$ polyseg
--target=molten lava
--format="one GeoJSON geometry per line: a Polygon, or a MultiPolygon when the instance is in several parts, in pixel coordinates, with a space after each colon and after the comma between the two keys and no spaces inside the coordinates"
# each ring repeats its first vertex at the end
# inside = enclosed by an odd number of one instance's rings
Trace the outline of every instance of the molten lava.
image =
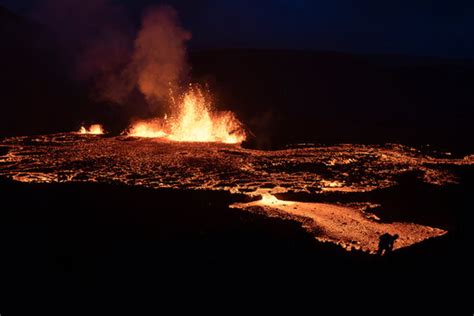
{"type": "Polygon", "coordinates": [[[100,135],[104,134],[104,130],[102,126],[99,124],[93,124],[87,128],[83,126],[80,128],[79,133],[82,134],[96,135],[100,135]]]}
{"type": "Polygon", "coordinates": [[[163,122],[159,118],[154,120],[146,121],[140,121],[132,125],[128,133],[129,136],[143,137],[152,138],[162,138],[167,136],[167,133],[163,129],[163,122]]]}
{"type": "Polygon", "coordinates": [[[262,205],[269,206],[275,206],[280,205],[286,206],[294,204],[292,203],[294,202],[280,200],[275,196],[269,193],[263,193],[262,196],[261,200],[257,201],[262,205]]]}
{"type": "Polygon", "coordinates": [[[198,87],[191,86],[181,97],[177,98],[177,103],[173,106],[176,112],[170,118],[156,119],[149,121],[140,121],[133,124],[130,128],[128,134],[129,136],[144,137],[155,137],[166,138],[173,141],[196,142],[211,142],[234,143],[240,143],[246,139],[245,133],[240,122],[233,113],[228,111],[220,112],[214,110],[208,94],[198,87]]]}
{"type": "MultiPolygon", "coordinates": [[[[436,214],[434,223],[450,222],[450,212],[442,205],[433,213],[434,203],[426,202],[426,196],[435,192],[455,204],[458,200],[467,198],[461,171],[472,172],[474,164],[473,154],[460,159],[447,156],[432,157],[427,152],[400,145],[373,145],[297,146],[275,151],[259,151],[218,143],[189,143],[170,141],[157,142],[153,139],[130,139],[122,137],[100,137],[62,133],[58,134],[12,137],[0,140],[0,178],[24,182],[43,183],[115,183],[130,186],[163,189],[207,191],[214,190],[249,196],[249,203],[232,203],[230,207],[298,222],[319,241],[335,243],[350,251],[357,249],[373,253],[377,251],[379,238],[384,232],[400,235],[395,248],[406,247],[430,238],[443,235],[449,225],[437,228],[418,223],[419,214],[436,214]],[[421,195],[414,200],[401,198],[393,218],[390,198],[413,188],[414,184],[421,189],[421,195]],[[418,177],[399,182],[402,177],[414,174],[418,177]]],[[[172,122],[164,119],[141,126],[145,129],[157,126],[157,130],[170,126],[172,122]]]]}

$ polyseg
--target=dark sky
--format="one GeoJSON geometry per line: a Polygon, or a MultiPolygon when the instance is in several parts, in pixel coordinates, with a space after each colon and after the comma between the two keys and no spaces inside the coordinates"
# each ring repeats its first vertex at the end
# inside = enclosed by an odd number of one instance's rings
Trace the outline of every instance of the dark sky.
{"type": "MultiPolygon", "coordinates": [[[[188,0],[171,0],[165,2],[174,6],[179,12],[183,23],[193,34],[192,47],[197,49],[220,48],[268,48],[330,50],[354,52],[386,53],[454,57],[474,57],[474,0],[408,0],[387,1],[353,0],[188,0]]],[[[125,5],[132,18],[138,21],[141,10],[150,5],[160,3],[160,0],[114,0],[125,5]]],[[[19,13],[29,12],[33,0],[0,0],[1,4],[19,13]]]]}

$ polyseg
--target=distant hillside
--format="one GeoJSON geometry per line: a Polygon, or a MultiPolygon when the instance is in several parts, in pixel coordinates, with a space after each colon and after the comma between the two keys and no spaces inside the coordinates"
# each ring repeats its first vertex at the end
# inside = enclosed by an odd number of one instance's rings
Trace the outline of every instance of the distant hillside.
{"type": "Polygon", "coordinates": [[[471,61],[413,58],[395,56],[378,56],[323,52],[283,51],[256,50],[252,51],[236,50],[197,52],[191,55],[194,75],[208,81],[217,88],[221,103],[233,106],[244,119],[263,145],[274,146],[291,142],[391,142],[424,143],[474,147],[466,138],[471,132],[470,124],[473,118],[474,90],[474,69],[471,61]]]}

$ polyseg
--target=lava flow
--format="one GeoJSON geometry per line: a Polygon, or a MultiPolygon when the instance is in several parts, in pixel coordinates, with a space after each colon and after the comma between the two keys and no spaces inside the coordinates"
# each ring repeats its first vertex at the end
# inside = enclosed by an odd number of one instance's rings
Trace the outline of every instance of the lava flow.
{"type": "MultiPolygon", "coordinates": [[[[472,174],[474,155],[456,159],[448,155],[433,157],[426,152],[405,146],[392,144],[380,146],[352,145],[292,147],[283,150],[271,151],[252,150],[218,142],[205,144],[119,137],[84,137],[75,133],[18,137],[0,139],[0,176],[22,182],[53,183],[101,182],[159,189],[196,190],[218,190],[248,196],[250,203],[234,203],[229,207],[297,221],[319,241],[335,243],[348,250],[357,249],[372,253],[376,252],[379,234],[386,232],[400,236],[395,248],[407,247],[427,239],[445,234],[450,228],[452,211],[443,204],[435,211],[438,204],[432,201],[435,195],[454,202],[465,197],[459,195],[465,189],[457,189],[465,180],[458,176],[463,169],[465,174],[472,174]],[[419,188],[418,193],[412,194],[412,187],[419,188]],[[441,215],[444,221],[437,220],[441,215]]],[[[179,137],[179,130],[176,126],[172,134],[166,134],[165,138],[179,137]]],[[[163,120],[166,128],[173,127],[174,120],[163,120]]],[[[181,127],[187,126],[184,118],[181,127]]],[[[158,121],[152,124],[160,126],[158,121]]]]}
{"type": "Polygon", "coordinates": [[[314,234],[315,238],[322,242],[332,242],[348,250],[356,249],[375,254],[378,248],[378,238],[381,232],[388,232],[392,234],[398,234],[400,238],[393,248],[397,249],[410,246],[426,239],[443,235],[447,233],[445,230],[418,224],[397,222],[385,223],[375,216],[365,212],[366,207],[375,206],[368,203],[363,203],[348,205],[326,203],[304,202],[281,200],[267,192],[262,192],[262,199],[248,203],[235,203],[230,207],[246,210],[251,212],[255,209],[263,209],[264,212],[278,216],[290,216],[297,221],[301,222],[303,227],[314,234]]]}
{"type": "Polygon", "coordinates": [[[171,117],[157,118],[147,121],[138,121],[131,126],[127,134],[128,136],[155,138],[165,138],[173,141],[194,142],[217,142],[233,144],[240,143],[245,140],[245,133],[241,123],[232,112],[226,111],[219,112],[215,111],[209,94],[204,92],[201,88],[190,85],[189,89],[181,96],[177,98],[177,103],[172,107],[178,109],[171,117]]]}

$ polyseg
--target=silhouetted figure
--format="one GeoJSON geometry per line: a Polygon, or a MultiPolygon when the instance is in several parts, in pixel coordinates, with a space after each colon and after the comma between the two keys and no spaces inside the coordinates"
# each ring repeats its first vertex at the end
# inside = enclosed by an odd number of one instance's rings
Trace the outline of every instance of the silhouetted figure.
{"type": "Polygon", "coordinates": [[[385,233],[379,237],[379,242],[377,254],[381,256],[381,255],[385,255],[392,252],[393,250],[394,242],[399,238],[399,234],[392,235],[388,233],[385,233]]]}

